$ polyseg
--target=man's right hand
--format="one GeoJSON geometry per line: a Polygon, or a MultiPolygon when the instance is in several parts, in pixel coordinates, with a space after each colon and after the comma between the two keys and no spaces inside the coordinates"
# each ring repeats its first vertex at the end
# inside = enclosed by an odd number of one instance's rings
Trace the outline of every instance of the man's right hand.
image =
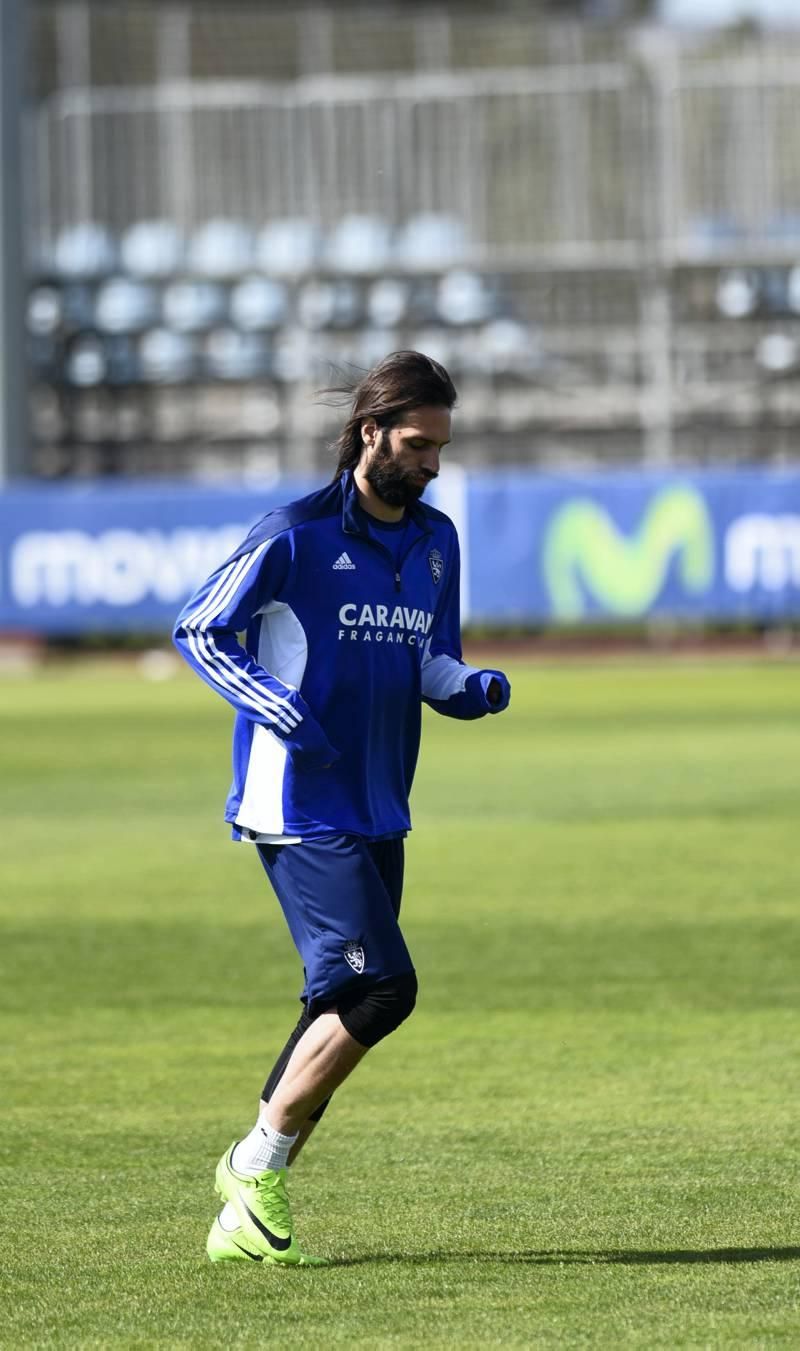
{"type": "Polygon", "coordinates": [[[285,743],[293,764],[299,769],[308,771],[329,769],[341,758],[340,753],[329,741],[321,726],[307,715],[285,743]]]}

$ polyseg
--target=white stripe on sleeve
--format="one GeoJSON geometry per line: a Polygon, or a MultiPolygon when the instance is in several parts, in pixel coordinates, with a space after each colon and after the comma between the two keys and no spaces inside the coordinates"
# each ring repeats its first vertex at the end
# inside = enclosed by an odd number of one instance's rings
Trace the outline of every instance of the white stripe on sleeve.
{"type": "Polygon", "coordinates": [[[212,620],[225,610],[238,590],[243,580],[264,552],[271,541],[267,539],[257,549],[230,564],[210,595],[185,622],[193,627],[205,629],[212,620]]]}
{"type": "Polygon", "coordinates": [[[254,550],[228,565],[210,594],[184,622],[190,647],[196,659],[221,689],[229,694],[237,695],[242,701],[287,733],[295,729],[302,720],[302,715],[286,698],[262,685],[218,648],[208,628],[229,605],[271,542],[266,540],[254,550]]]}
{"type": "Polygon", "coordinates": [[[223,672],[206,649],[207,640],[189,629],[187,636],[189,646],[199,666],[203,668],[213,682],[224,694],[232,695],[288,734],[293,730],[293,725],[284,719],[282,712],[268,705],[261,695],[261,689],[256,684],[257,696],[249,689],[243,688],[223,672]]]}
{"type": "Polygon", "coordinates": [[[228,654],[219,650],[211,634],[203,633],[200,640],[209,659],[215,666],[222,667],[228,672],[227,679],[238,686],[243,692],[247,692],[255,699],[264,701],[265,709],[272,708],[277,716],[288,722],[290,729],[299,725],[302,720],[302,714],[287,700],[272,690],[260,684],[248,672],[237,665],[228,654]]]}
{"type": "Polygon", "coordinates": [[[198,627],[207,613],[212,613],[219,598],[229,584],[234,574],[241,575],[241,572],[246,565],[246,559],[235,560],[226,567],[209,594],[193,613],[188,616],[186,623],[194,627],[198,627]]]}

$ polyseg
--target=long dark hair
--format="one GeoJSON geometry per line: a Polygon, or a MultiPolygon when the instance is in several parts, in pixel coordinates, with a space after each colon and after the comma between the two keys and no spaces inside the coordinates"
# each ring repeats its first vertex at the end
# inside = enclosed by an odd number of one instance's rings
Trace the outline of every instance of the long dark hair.
{"type": "Polygon", "coordinates": [[[362,422],[373,417],[380,428],[392,427],[402,414],[414,408],[426,406],[453,408],[457,399],[456,389],[446,369],[437,361],[417,351],[399,351],[390,354],[359,379],[332,386],[319,393],[325,396],[338,396],[351,402],[350,415],[333,447],[337,457],[335,480],[358,464],[363,450],[361,431],[362,422]]]}

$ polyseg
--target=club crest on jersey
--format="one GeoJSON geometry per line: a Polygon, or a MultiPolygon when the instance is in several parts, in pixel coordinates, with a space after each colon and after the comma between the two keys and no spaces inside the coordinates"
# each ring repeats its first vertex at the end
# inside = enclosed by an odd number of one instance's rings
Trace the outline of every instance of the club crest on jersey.
{"type": "Polygon", "coordinates": [[[443,574],[444,564],[444,560],[441,552],[435,548],[429,552],[428,559],[434,583],[438,585],[443,574]]]}
{"type": "Polygon", "coordinates": [[[353,941],[348,941],[344,947],[344,957],[352,969],[358,974],[363,973],[365,964],[365,954],[363,946],[353,941]]]}

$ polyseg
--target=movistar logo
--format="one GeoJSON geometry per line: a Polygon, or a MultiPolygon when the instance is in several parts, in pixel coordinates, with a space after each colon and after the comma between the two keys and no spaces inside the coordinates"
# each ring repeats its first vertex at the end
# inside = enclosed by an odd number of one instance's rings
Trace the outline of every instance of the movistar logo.
{"type": "Polygon", "coordinates": [[[649,504],[635,533],[630,537],[619,532],[607,511],[589,498],[572,499],[555,513],[545,535],[543,559],[544,573],[555,619],[572,620],[584,616],[587,592],[610,613],[630,617],[645,614],[661,592],[673,557],[678,559],[678,576],[682,587],[690,595],[702,594],[712,584],[714,567],[714,543],[711,522],[702,496],[690,486],[675,486],[659,491],[649,504]]]}

